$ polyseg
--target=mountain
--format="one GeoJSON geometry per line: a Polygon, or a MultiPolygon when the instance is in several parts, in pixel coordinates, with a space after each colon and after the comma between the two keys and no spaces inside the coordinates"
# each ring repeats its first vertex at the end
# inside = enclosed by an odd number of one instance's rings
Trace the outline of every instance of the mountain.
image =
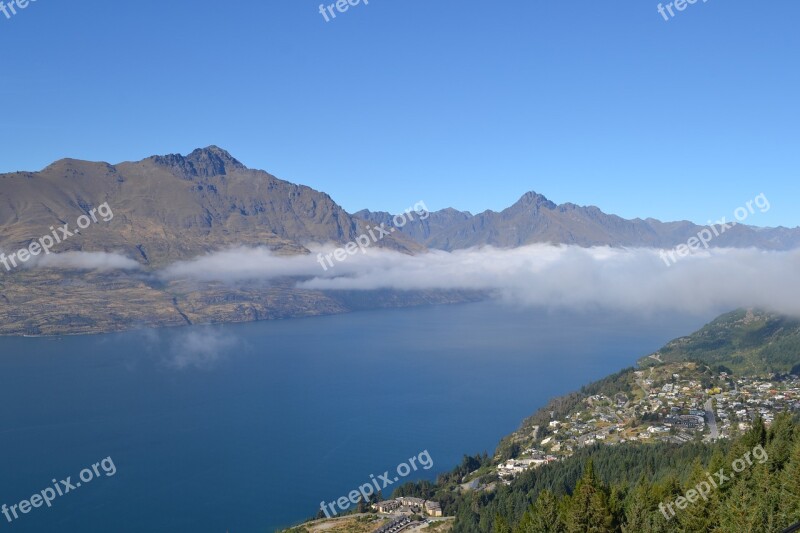
{"type": "MultiPolygon", "coordinates": [[[[114,218],[98,223],[60,243],[54,252],[108,252],[121,254],[138,263],[136,270],[107,272],[81,269],[19,268],[9,272],[0,265],[0,334],[50,335],[114,331],[139,325],[149,327],[246,321],[340,313],[361,309],[472,301],[487,296],[479,291],[323,291],[297,288],[298,277],[244,285],[158,277],[165,266],[236,246],[262,246],[282,255],[308,256],[311,244],[330,242],[343,245],[368,232],[368,226],[383,223],[393,227],[391,214],[366,210],[350,215],[326,193],[280,179],[262,170],[249,169],[221,147],[212,146],[184,154],[156,155],[137,161],[113,164],[64,158],[37,172],[17,172],[0,175],[0,252],[12,254],[67,223],[73,230],[78,219],[107,204],[114,218]]],[[[663,223],[652,219],[626,220],[591,207],[557,205],[532,191],[506,210],[476,214],[449,208],[431,213],[371,244],[413,255],[434,248],[448,250],[481,245],[511,247],[538,242],[622,246],[673,246],[696,234],[701,228],[688,222],[663,223]]],[[[800,244],[799,229],[765,229],[737,226],[713,241],[714,245],[788,249],[800,244]]],[[[105,261],[104,256],[93,255],[91,261],[105,261]]]]}
{"type": "MultiPolygon", "coordinates": [[[[62,159],[37,172],[18,172],[0,175],[0,250],[18,250],[49,231],[48,227],[64,225],[107,201],[114,214],[114,219],[63,243],[58,251],[119,251],[145,265],[157,267],[235,245],[266,246],[281,254],[307,254],[306,244],[316,242],[348,243],[366,232],[366,224],[393,224],[390,213],[365,210],[350,215],[327,194],[282,180],[264,171],[249,169],[220,147],[212,146],[184,155],[174,154],[149,157],[140,161],[115,164],[62,159]]],[[[653,219],[627,219],[603,213],[599,208],[555,203],[532,191],[501,212],[488,210],[476,215],[450,208],[433,212],[424,220],[403,226],[374,245],[415,254],[428,248],[451,250],[486,245],[508,248],[537,243],[572,244],[582,246],[673,247],[698,234],[704,228],[689,222],[663,222],[653,219]]],[[[710,241],[712,246],[755,247],[771,250],[785,250],[800,246],[800,228],[759,228],[739,224],[710,241]]]]}
{"type": "MultiPolygon", "coordinates": [[[[0,175],[0,249],[16,250],[28,245],[30,240],[49,233],[48,227],[70,223],[104,202],[108,203],[115,217],[108,223],[96,224],[79,238],[64,241],[58,251],[119,251],[145,265],[158,266],[235,245],[265,246],[283,254],[307,253],[305,244],[311,242],[349,243],[365,231],[364,222],[349,215],[326,194],[281,180],[264,171],[248,169],[224,150],[211,146],[184,156],[176,154],[149,157],[141,161],[112,164],[65,159],[55,162],[39,172],[22,172],[0,175]]],[[[376,244],[410,253],[423,250],[422,246],[401,235],[390,235],[376,244]]]]}
{"type": "MultiPolygon", "coordinates": [[[[511,248],[537,243],[569,244],[587,247],[596,246],[673,248],[696,235],[705,228],[687,221],[663,222],[652,218],[627,220],[615,215],[610,215],[593,206],[584,207],[569,203],[557,205],[539,193],[528,192],[513,205],[500,212],[488,210],[476,215],[451,209],[431,213],[424,232],[417,226],[399,230],[426,247],[448,251],[486,245],[504,248],[511,248]]],[[[786,250],[800,247],[800,228],[761,228],[737,224],[709,242],[712,247],[755,247],[768,250],[786,250]]],[[[391,215],[363,210],[354,215],[372,221],[387,221],[391,215]]]]}
{"type": "MultiPolygon", "coordinates": [[[[73,232],[78,218],[107,203],[114,216],[107,222],[100,221],[57,245],[53,252],[118,252],[138,262],[141,268],[128,271],[104,271],[45,268],[19,268],[8,271],[0,263],[0,335],[49,335],[99,333],[139,327],[158,327],[302,317],[348,312],[363,309],[472,301],[483,297],[475,291],[324,291],[296,288],[297,279],[234,285],[224,283],[160,279],[156,273],[165,265],[235,246],[264,246],[283,256],[309,254],[306,244],[328,242],[344,244],[367,232],[367,222],[349,215],[325,193],[284,181],[261,170],[250,170],[223,149],[213,146],[184,155],[175,154],[149,157],[140,161],[114,164],[66,159],[55,162],[39,172],[18,172],[0,175],[0,252],[11,254],[67,223],[73,232]]],[[[411,253],[423,252],[425,248],[401,233],[392,233],[371,245],[411,253]]]]}
{"type": "MultiPolygon", "coordinates": [[[[407,224],[399,229],[402,233],[418,243],[423,244],[429,242],[436,236],[473,218],[471,213],[450,208],[446,208],[435,212],[431,212],[428,217],[414,224],[407,224]]],[[[354,217],[365,220],[373,224],[385,224],[393,227],[393,214],[381,211],[375,212],[365,209],[352,214],[354,217]]]]}

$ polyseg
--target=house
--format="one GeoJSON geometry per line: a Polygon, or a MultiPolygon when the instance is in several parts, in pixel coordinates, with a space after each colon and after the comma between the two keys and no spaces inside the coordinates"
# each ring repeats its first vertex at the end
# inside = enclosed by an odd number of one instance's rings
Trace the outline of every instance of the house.
{"type": "Polygon", "coordinates": [[[380,502],[372,506],[380,513],[390,513],[398,509],[402,505],[396,500],[390,500],[386,501],[380,502]]]}
{"type": "Polygon", "coordinates": [[[432,501],[426,501],[424,506],[425,512],[428,516],[439,517],[444,516],[442,511],[441,506],[438,502],[432,501]]]}

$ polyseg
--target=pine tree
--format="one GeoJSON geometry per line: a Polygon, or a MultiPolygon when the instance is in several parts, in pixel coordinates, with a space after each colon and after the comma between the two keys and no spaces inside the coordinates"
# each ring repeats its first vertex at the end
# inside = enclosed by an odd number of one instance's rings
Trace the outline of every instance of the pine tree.
{"type": "Polygon", "coordinates": [[[530,515],[530,522],[532,529],[529,530],[530,533],[563,533],[564,529],[562,521],[559,515],[558,502],[557,498],[548,490],[543,490],[529,511],[530,515]]]}
{"type": "Polygon", "coordinates": [[[741,440],[741,445],[745,447],[745,451],[751,450],[758,445],[765,445],[767,441],[767,431],[762,418],[758,415],[753,422],[752,428],[744,434],[741,440]]]}
{"type": "Polygon", "coordinates": [[[624,502],[626,489],[619,485],[614,485],[611,490],[608,499],[608,504],[609,510],[612,516],[612,524],[611,526],[613,531],[619,531],[620,526],[624,520],[624,502]]]}
{"type": "Polygon", "coordinates": [[[684,494],[694,490],[693,498],[695,503],[689,502],[684,510],[677,510],[677,517],[680,524],[686,531],[709,532],[717,521],[717,513],[718,501],[716,491],[708,479],[705,469],[699,459],[695,459],[690,475],[684,488],[684,494]],[[701,491],[706,494],[706,499],[701,496],[701,491]]]}
{"type": "Polygon", "coordinates": [[[626,506],[625,519],[621,527],[622,533],[638,533],[646,531],[649,525],[653,511],[651,503],[651,499],[647,482],[643,475],[639,481],[631,492],[626,506]]]}
{"type": "Polygon", "coordinates": [[[752,477],[741,476],[735,479],[733,485],[720,505],[719,518],[719,531],[743,533],[759,533],[770,530],[765,529],[764,516],[758,511],[761,509],[759,499],[763,497],[755,487],[752,477]]]}
{"type": "Polygon", "coordinates": [[[497,514],[495,518],[493,529],[493,533],[512,533],[511,528],[505,518],[497,514]]]}
{"type": "Polygon", "coordinates": [[[800,439],[799,437],[793,446],[789,460],[779,478],[780,508],[780,515],[784,523],[788,525],[800,522],[800,439]]]}
{"type": "Polygon", "coordinates": [[[525,513],[520,521],[514,529],[514,533],[541,533],[535,527],[533,519],[534,508],[532,504],[531,506],[525,513]]]}
{"type": "Polygon", "coordinates": [[[583,476],[578,482],[570,502],[566,517],[566,533],[599,533],[612,532],[613,517],[608,506],[608,499],[604,488],[595,474],[593,462],[588,460],[583,476]]]}
{"type": "Polygon", "coordinates": [[[771,472],[775,473],[783,469],[790,457],[792,449],[792,443],[795,427],[790,414],[788,413],[781,413],[776,416],[768,434],[768,444],[766,448],[768,453],[770,468],[771,472]]]}

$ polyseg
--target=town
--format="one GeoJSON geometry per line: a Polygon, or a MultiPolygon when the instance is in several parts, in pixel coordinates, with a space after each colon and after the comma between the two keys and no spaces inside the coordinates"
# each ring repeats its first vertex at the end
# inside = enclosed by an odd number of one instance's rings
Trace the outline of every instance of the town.
{"type": "MultiPolygon", "coordinates": [[[[568,413],[560,417],[551,411],[547,425],[524,426],[509,438],[516,452],[509,458],[504,458],[500,449],[495,457],[497,481],[509,485],[521,472],[570,457],[577,449],[598,444],[615,445],[627,442],[653,443],[661,441],[679,444],[691,441],[709,441],[729,437],[747,430],[758,416],[769,426],[778,412],[800,410],[800,378],[795,375],[764,377],[734,377],[729,371],[712,372],[707,368],[692,362],[664,364],[632,371],[628,389],[610,395],[594,394],[583,398],[582,402],[568,413]]],[[[464,488],[490,490],[495,487],[495,482],[481,483],[479,479],[491,481],[493,477],[483,470],[465,478],[464,488]]]]}

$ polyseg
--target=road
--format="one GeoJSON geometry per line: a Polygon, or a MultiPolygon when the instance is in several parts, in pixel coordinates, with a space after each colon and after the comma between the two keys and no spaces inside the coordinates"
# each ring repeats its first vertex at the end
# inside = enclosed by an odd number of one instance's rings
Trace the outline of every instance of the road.
{"type": "Polygon", "coordinates": [[[715,415],[713,407],[713,398],[709,398],[704,406],[707,415],[711,438],[715,440],[719,438],[719,434],[715,415]]]}

